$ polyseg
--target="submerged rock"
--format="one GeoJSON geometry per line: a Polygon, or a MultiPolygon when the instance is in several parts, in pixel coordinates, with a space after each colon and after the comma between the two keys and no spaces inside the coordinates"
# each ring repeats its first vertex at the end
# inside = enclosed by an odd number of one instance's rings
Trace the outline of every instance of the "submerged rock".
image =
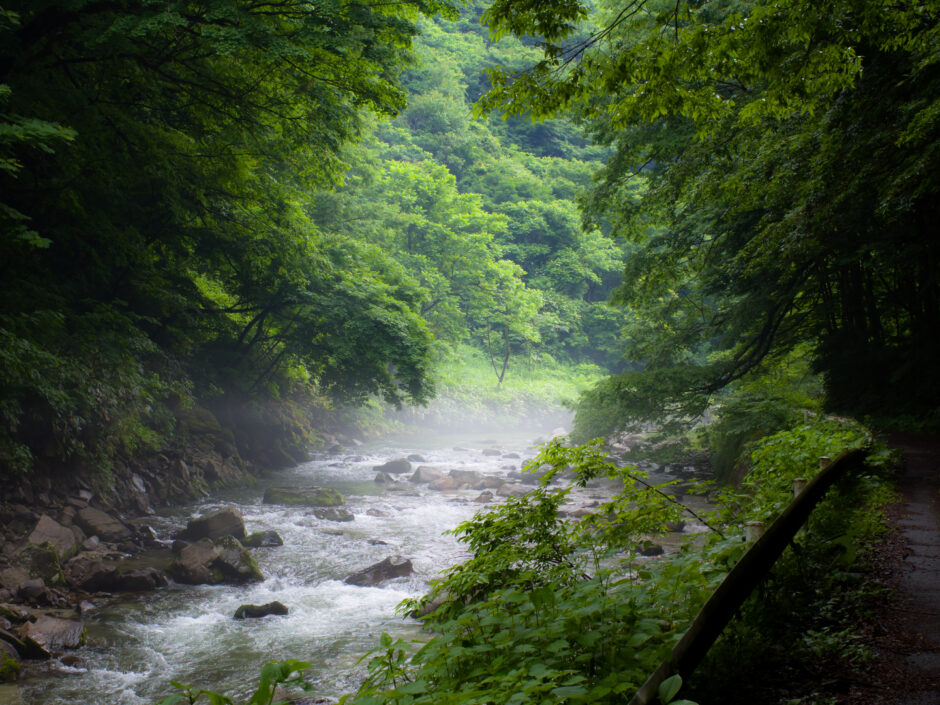
{"type": "Polygon", "coordinates": [[[263,605],[244,604],[238,607],[234,615],[234,619],[238,620],[250,618],[260,618],[270,615],[283,616],[288,614],[289,610],[285,605],[278,601],[274,601],[263,605]]]}
{"type": "Polygon", "coordinates": [[[246,534],[243,518],[237,510],[227,507],[205,515],[189,520],[186,529],[180,533],[179,538],[190,541],[196,541],[203,538],[215,540],[225,536],[233,536],[237,539],[243,539],[246,534]]]}
{"type": "Polygon", "coordinates": [[[319,508],[312,511],[318,519],[340,522],[348,522],[353,521],[355,517],[348,509],[341,507],[329,507],[325,508],[319,508]]]}
{"type": "Polygon", "coordinates": [[[378,472],[385,472],[391,474],[400,474],[407,473],[412,471],[412,464],[407,458],[401,458],[392,460],[378,466],[374,466],[373,469],[378,472]]]}
{"type": "Polygon", "coordinates": [[[250,548],[275,547],[282,546],[284,542],[281,536],[275,530],[262,530],[264,531],[255,532],[247,536],[242,542],[243,545],[250,548]]]}
{"type": "Polygon", "coordinates": [[[344,583],[360,586],[375,586],[387,580],[410,575],[414,572],[411,561],[400,556],[388,557],[382,561],[350,575],[345,579],[344,583]]]}
{"type": "Polygon", "coordinates": [[[341,494],[334,489],[314,486],[308,487],[289,488],[281,487],[271,487],[266,490],[263,500],[264,504],[281,504],[291,506],[306,506],[315,507],[338,506],[344,504],[344,499],[341,494]]]}

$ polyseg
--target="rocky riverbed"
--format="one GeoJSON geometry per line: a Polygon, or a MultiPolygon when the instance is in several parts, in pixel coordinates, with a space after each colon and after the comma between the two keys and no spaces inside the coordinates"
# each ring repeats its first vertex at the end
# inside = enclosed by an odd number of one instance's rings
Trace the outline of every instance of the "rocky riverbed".
{"type": "MultiPolygon", "coordinates": [[[[427,445],[411,441],[323,455],[272,476],[252,488],[235,489],[167,511],[134,516],[99,501],[91,490],[80,490],[47,508],[8,502],[0,517],[7,529],[0,578],[0,638],[9,679],[16,685],[0,686],[0,702],[59,704],[83,702],[134,704],[154,702],[167,693],[171,678],[244,694],[265,659],[294,657],[312,661],[311,675],[321,697],[333,697],[354,687],[362,671],[355,663],[382,631],[417,638],[418,624],[395,616],[394,608],[403,598],[419,595],[438,571],[461,558],[461,545],[443,533],[487,504],[528,490],[537,478],[519,469],[533,453],[531,436],[520,435],[495,438],[439,438],[427,445]]],[[[577,491],[566,510],[574,520],[588,513],[610,490],[600,486],[577,491]]],[[[689,475],[693,468],[670,468],[689,475]]]]}

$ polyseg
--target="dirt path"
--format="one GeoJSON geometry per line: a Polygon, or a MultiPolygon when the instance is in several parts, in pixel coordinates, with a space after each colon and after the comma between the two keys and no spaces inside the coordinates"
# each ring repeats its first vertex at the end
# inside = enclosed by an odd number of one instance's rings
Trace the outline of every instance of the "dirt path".
{"type": "Polygon", "coordinates": [[[898,477],[898,489],[903,497],[896,522],[904,550],[896,583],[896,598],[888,609],[896,615],[891,626],[896,633],[886,635],[894,644],[896,655],[902,660],[899,664],[910,676],[890,701],[904,705],[940,705],[940,438],[899,434],[890,438],[891,445],[901,449],[906,462],[898,477]]]}

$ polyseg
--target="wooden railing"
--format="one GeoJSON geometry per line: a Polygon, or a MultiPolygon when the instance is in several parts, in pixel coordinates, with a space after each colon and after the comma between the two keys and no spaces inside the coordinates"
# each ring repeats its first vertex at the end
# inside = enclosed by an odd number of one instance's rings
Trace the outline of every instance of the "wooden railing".
{"type": "Polygon", "coordinates": [[[756,587],[765,577],[829,488],[845,473],[863,465],[868,449],[856,449],[842,454],[822,468],[738,562],[704,605],[686,632],[674,648],[671,657],[662,663],[640,688],[628,705],[648,705],[656,701],[659,686],[665,679],[677,673],[685,679],[689,677],[734,615],[756,587]]]}

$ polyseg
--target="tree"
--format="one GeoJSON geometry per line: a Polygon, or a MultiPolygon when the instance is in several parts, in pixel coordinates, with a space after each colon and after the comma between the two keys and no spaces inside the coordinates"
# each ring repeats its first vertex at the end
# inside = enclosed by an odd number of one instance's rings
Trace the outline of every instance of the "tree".
{"type": "Polygon", "coordinates": [[[430,338],[413,310],[409,287],[381,280],[312,225],[300,205],[306,192],[331,186],[342,168],[341,146],[359,135],[363,112],[393,115],[405,105],[399,76],[408,59],[417,16],[450,9],[436,0],[399,3],[341,2],[319,5],[291,0],[188,3],[139,0],[117,5],[99,0],[13,1],[0,16],[0,79],[4,114],[0,121],[2,270],[0,323],[7,365],[0,379],[5,425],[1,440],[23,459],[45,438],[53,438],[51,454],[68,456],[115,436],[117,426],[136,428],[144,436],[160,401],[192,389],[200,396],[280,394],[299,379],[341,397],[377,392],[394,402],[424,400],[430,392],[425,374],[430,338]]]}
{"type": "Polygon", "coordinates": [[[931,232],[938,205],[937,148],[940,108],[937,38],[938,3],[833,2],[824,6],[799,0],[709,3],[639,1],[599,9],[602,29],[583,41],[567,41],[590,9],[580,2],[533,6],[507,0],[495,3],[486,15],[492,30],[540,36],[544,57],[526,71],[493,73],[494,89],[483,101],[484,108],[551,116],[568,109],[591,125],[597,137],[616,149],[592,197],[588,213],[634,243],[617,300],[640,314],[627,353],[646,368],[611,380],[595,394],[614,402],[629,416],[696,416],[716,391],[805,342],[812,344],[814,365],[824,375],[830,408],[860,412],[935,410],[940,394],[940,377],[931,361],[940,351],[940,270],[936,266],[938,242],[931,232]],[[629,198],[626,189],[639,177],[650,187],[643,199],[629,198]]]}

